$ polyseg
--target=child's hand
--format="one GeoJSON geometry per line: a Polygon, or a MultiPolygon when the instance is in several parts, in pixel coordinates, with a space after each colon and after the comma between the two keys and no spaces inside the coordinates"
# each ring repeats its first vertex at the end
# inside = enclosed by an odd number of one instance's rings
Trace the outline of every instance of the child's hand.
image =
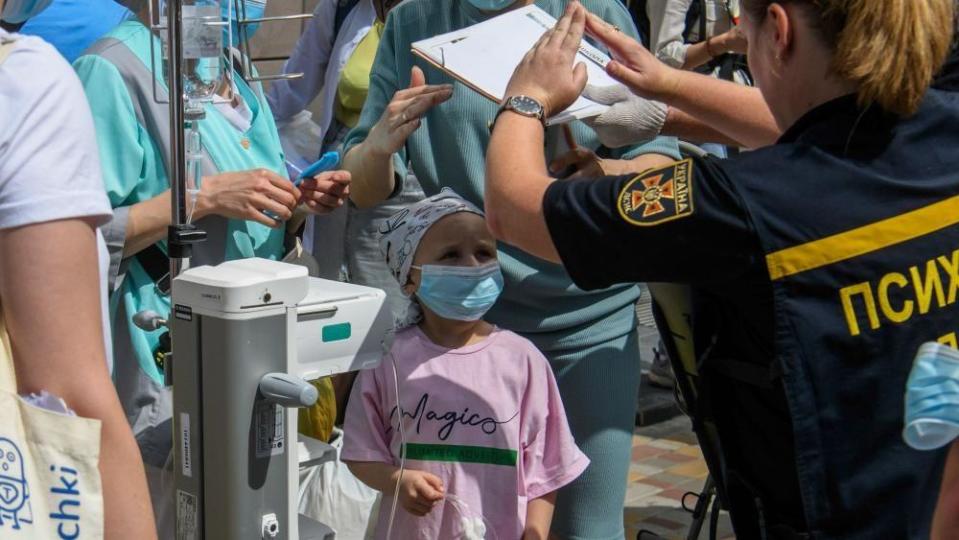
{"type": "Polygon", "coordinates": [[[399,491],[399,501],[403,508],[412,514],[421,517],[427,515],[438,501],[442,500],[445,492],[442,480],[434,475],[423,471],[405,470],[402,475],[399,491]]]}

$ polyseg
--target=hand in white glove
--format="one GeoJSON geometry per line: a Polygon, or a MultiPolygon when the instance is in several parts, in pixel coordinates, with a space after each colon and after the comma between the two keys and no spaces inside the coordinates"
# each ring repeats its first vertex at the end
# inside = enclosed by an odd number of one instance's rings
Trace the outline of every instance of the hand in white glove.
{"type": "Polygon", "coordinates": [[[616,148],[644,142],[658,136],[665,122],[668,108],[665,104],[637,96],[624,85],[601,86],[587,85],[582,96],[610,107],[605,113],[592,118],[584,119],[585,123],[597,132],[601,143],[610,148],[616,148]]]}

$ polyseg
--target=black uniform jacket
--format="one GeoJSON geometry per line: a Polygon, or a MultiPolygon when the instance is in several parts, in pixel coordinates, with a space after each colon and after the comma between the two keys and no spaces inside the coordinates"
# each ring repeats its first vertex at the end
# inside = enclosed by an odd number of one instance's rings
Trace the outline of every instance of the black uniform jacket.
{"type": "Polygon", "coordinates": [[[959,312],[959,94],[930,90],[916,116],[900,120],[874,107],[860,108],[854,95],[837,99],[808,112],[773,146],[725,160],[691,159],[637,176],[554,182],[544,198],[544,211],[553,240],[568,271],[580,287],[592,289],[623,282],[672,282],[692,285],[695,316],[693,331],[704,381],[709,387],[708,405],[717,421],[735,526],[740,537],[758,536],[758,521],[774,532],[777,526],[816,538],[926,538],[941,479],[943,452],[915,452],[902,442],[904,389],[913,359],[922,342],[938,340],[955,346],[959,312]]]}

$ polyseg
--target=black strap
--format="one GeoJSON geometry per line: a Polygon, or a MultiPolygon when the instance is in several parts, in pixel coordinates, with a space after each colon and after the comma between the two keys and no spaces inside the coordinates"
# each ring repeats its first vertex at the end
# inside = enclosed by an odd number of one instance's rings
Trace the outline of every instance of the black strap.
{"type": "Polygon", "coordinates": [[[162,252],[156,244],[152,244],[135,255],[141,266],[155,284],[159,292],[165,295],[169,294],[170,288],[170,280],[169,275],[170,261],[166,254],[162,252]]]}
{"type": "Polygon", "coordinates": [[[651,22],[647,10],[647,0],[637,0],[628,3],[628,8],[636,26],[642,42],[644,46],[648,49],[652,48],[651,39],[651,22]]]}
{"type": "Polygon", "coordinates": [[[25,22],[17,23],[11,23],[4,21],[0,20],[0,28],[9,33],[17,33],[24,26],[25,22]]]}
{"type": "Polygon", "coordinates": [[[690,6],[686,14],[685,25],[683,33],[683,40],[688,43],[693,29],[698,22],[700,34],[698,38],[701,42],[706,39],[706,16],[704,0],[694,0],[690,6]]]}
{"type": "Polygon", "coordinates": [[[238,50],[231,48],[229,52],[232,63],[233,70],[238,74],[245,80],[249,79],[251,74],[247,73],[243,60],[242,55],[238,50]]]}
{"type": "Polygon", "coordinates": [[[339,0],[336,8],[334,20],[334,27],[333,38],[336,39],[342,26],[350,12],[355,8],[359,0],[339,0]]]}
{"type": "Polygon", "coordinates": [[[708,39],[707,32],[707,12],[705,2],[705,0],[697,0],[697,3],[699,6],[700,13],[699,18],[699,26],[700,34],[699,39],[704,40],[708,39]]]}

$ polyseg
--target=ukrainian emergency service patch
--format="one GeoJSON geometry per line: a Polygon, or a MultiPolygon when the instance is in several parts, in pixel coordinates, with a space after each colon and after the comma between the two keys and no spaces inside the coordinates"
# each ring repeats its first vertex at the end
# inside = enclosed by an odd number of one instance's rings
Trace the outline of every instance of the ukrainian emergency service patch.
{"type": "Polygon", "coordinates": [[[620,193],[617,204],[620,215],[626,222],[639,226],[652,226],[689,216],[694,212],[692,197],[692,179],[693,163],[691,159],[686,159],[665,168],[646,171],[627,183],[620,193]]]}

